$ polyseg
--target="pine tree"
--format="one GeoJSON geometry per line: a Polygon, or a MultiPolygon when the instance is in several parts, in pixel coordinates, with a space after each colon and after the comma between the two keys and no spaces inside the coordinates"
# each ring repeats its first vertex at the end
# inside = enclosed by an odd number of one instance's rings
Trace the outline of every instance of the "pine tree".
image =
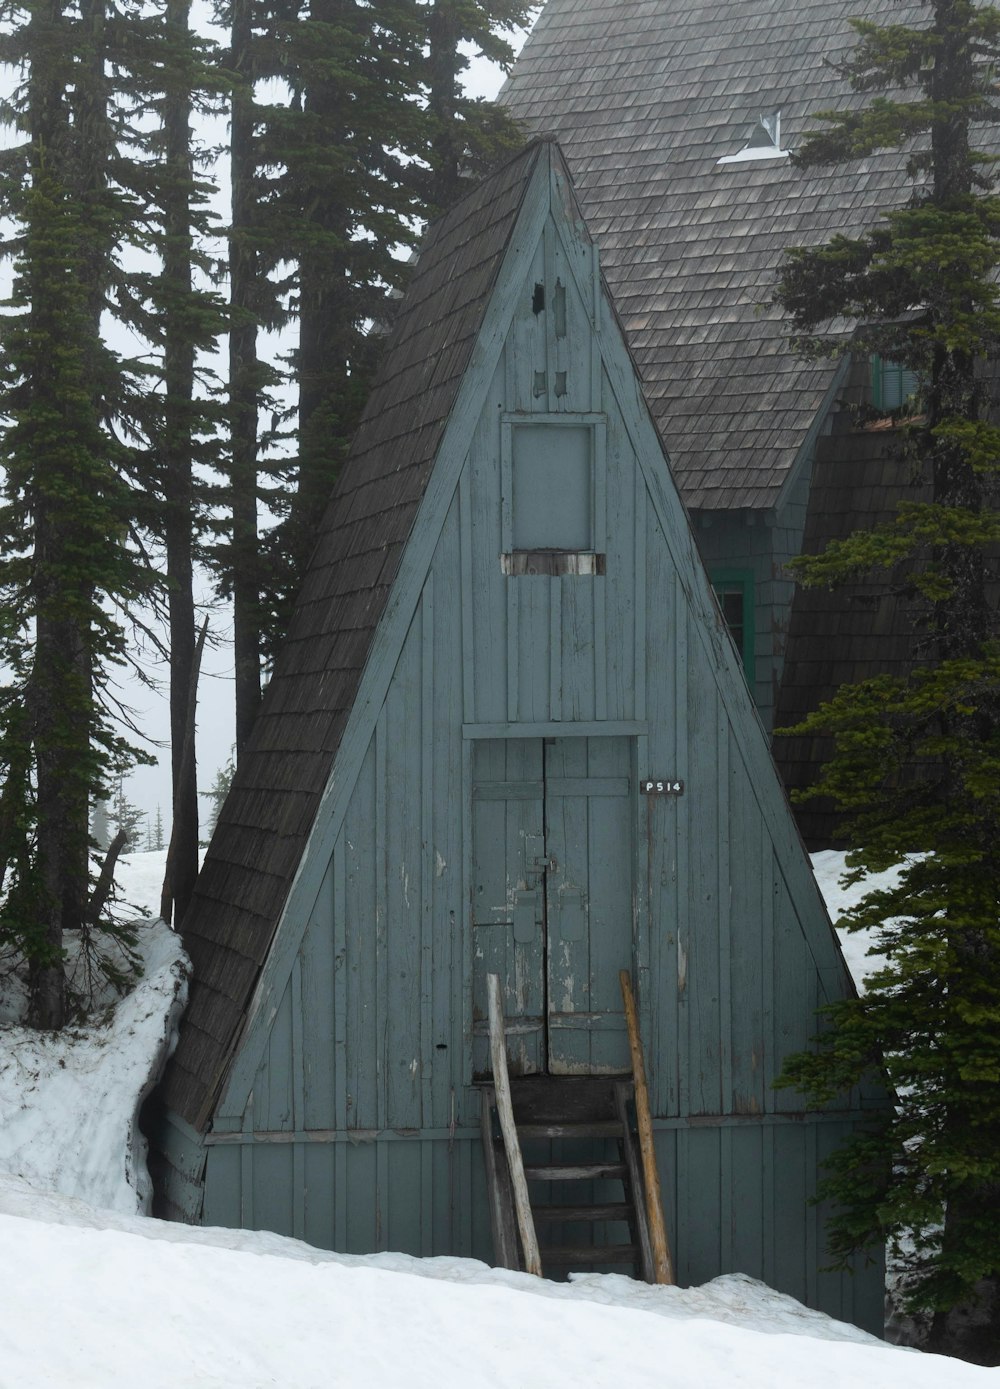
{"type": "Polygon", "coordinates": [[[297,451],[283,520],[267,540],[267,649],[284,628],[336,476],[364,407],[386,325],[408,269],[399,252],[415,245],[424,222],[457,197],[462,174],[480,175],[517,148],[522,137],[506,113],[494,104],[464,98],[459,79],[468,62],[462,45],[470,44],[501,62],[513,57],[498,28],[523,20],[529,8],[517,0],[437,0],[431,5],[402,0],[375,7],[348,0],[270,0],[271,67],[292,89],[288,106],[270,108],[260,127],[259,159],[273,174],[264,201],[264,222],[295,266],[292,287],[300,334],[292,366],[298,393],[297,451]]]}
{"type": "Polygon", "coordinates": [[[429,149],[425,157],[430,169],[425,198],[432,213],[444,211],[461,196],[463,181],[471,177],[483,177],[523,144],[522,133],[503,106],[466,95],[460,79],[469,66],[468,48],[506,68],[513,62],[513,50],[501,31],[525,24],[532,7],[518,0],[434,0],[426,11],[427,35],[427,63],[426,76],[429,149]]]}
{"type": "Polygon", "coordinates": [[[109,424],[120,402],[121,372],[101,339],[101,320],[125,212],[108,178],[114,139],[106,59],[106,14],[101,0],[88,0],[72,12],[51,0],[14,15],[0,55],[27,73],[23,93],[0,111],[0,119],[21,131],[23,142],[5,156],[0,185],[0,208],[14,223],[15,276],[0,358],[3,391],[0,456],[5,472],[0,520],[0,658],[5,674],[0,700],[0,755],[4,776],[0,836],[5,892],[0,917],[0,934],[28,960],[32,1022],[59,1028],[67,1015],[62,941],[67,930],[87,932],[93,924],[89,896],[89,807],[132,755],[107,714],[109,672],[124,660],[125,640],[117,612],[139,600],[148,579],[128,548],[130,497],[120,473],[122,448],[109,424]]]}
{"type": "MultiPolygon", "coordinates": [[[[858,93],[880,93],[847,114],[827,113],[827,128],[807,140],[796,156],[802,165],[836,162],[907,144],[913,197],[861,237],[790,251],[778,294],[810,352],[843,350],[843,341],[823,337],[822,327],[838,317],[857,323],[851,350],[877,353],[915,372],[921,384],[912,416],[897,433],[914,469],[915,491],[890,523],[858,533],[797,564],[803,583],[832,585],[864,577],[916,594],[924,609],[912,673],[844,687],[800,728],[834,735],[836,750],[817,787],[844,811],[852,880],[902,862],[898,887],[869,894],[846,918],[851,929],[875,929],[875,948],[887,958],[861,997],[834,1005],[817,1053],[792,1058],[784,1076],[820,1100],[850,1089],[867,1069],[884,1067],[896,1098],[890,1112],[836,1155],[826,1188],[842,1207],[832,1227],[832,1249],[841,1255],[889,1237],[910,1269],[910,1302],[935,1310],[935,1344],[947,1344],[948,1310],[977,1295],[996,1300],[1000,1286],[1000,734],[1000,654],[996,590],[1000,448],[991,375],[1000,350],[1000,200],[994,191],[994,160],[975,148],[976,131],[999,118],[992,75],[1000,55],[1000,11],[964,0],[927,0],[925,28],[853,22],[860,39],[844,70],[858,93]]],[[[996,1323],[977,1353],[990,1360],[1000,1354],[996,1323]]]]}
{"type": "Polygon", "coordinates": [[[257,349],[258,331],[261,321],[261,294],[265,280],[258,240],[258,177],[256,153],[254,84],[258,69],[253,20],[253,0],[232,0],[229,8],[231,101],[230,134],[231,216],[229,239],[229,263],[231,320],[229,338],[229,400],[231,540],[224,566],[234,609],[235,719],[236,747],[242,747],[249,735],[261,697],[260,624],[260,569],[258,551],[258,420],[264,376],[257,349]]]}
{"type": "Polygon", "coordinates": [[[144,253],[120,270],[112,292],[113,311],[141,344],[129,419],[130,433],[137,440],[129,455],[136,528],[163,561],[166,579],[159,599],[165,614],[170,706],[173,845],[165,903],[180,918],[191,894],[198,867],[198,807],[191,711],[197,688],[194,574],[208,515],[207,475],[220,464],[222,413],[211,391],[215,380],[206,365],[227,325],[225,305],[210,286],[215,266],[204,248],[215,227],[206,207],[215,190],[201,172],[213,157],[193,135],[193,117],[218,111],[223,86],[214,46],[192,33],[189,0],[150,0],[141,7],[126,6],[114,13],[114,33],[127,61],[115,98],[118,120],[114,175],[129,206],[128,236],[144,253]]]}
{"type": "Polygon", "coordinates": [[[124,852],[135,850],[140,842],[142,825],[146,817],[145,812],[133,804],[128,798],[125,791],[124,778],[119,778],[111,805],[111,818],[116,836],[123,835],[122,848],[124,852]]]}
{"type": "Polygon", "coordinates": [[[235,747],[226,763],[218,768],[210,790],[199,793],[210,802],[206,828],[209,835],[213,834],[220,813],[230,789],[235,772],[235,747]]]}

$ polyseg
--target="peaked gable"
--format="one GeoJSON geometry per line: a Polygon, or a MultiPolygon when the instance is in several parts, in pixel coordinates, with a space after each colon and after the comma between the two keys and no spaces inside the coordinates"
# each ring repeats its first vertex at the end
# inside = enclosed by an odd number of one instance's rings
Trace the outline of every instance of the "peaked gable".
{"type": "Polygon", "coordinates": [[[926,22],[924,7],[904,0],[547,0],[500,98],[529,131],[551,133],[561,141],[591,233],[602,247],[602,264],[683,498],[690,508],[770,508],[777,504],[798,459],[811,443],[810,431],[838,388],[836,363],[800,361],[792,349],[784,318],[770,302],[784,248],[823,242],[836,232],[855,236],[910,194],[902,155],[890,151],[844,166],[798,169],[787,158],[824,110],[861,103],[835,68],[854,43],[851,16],[900,24],[926,22]],[[779,129],[782,150],[759,149],[761,121],[779,129]]]}
{"type": "MultiPolygon", "coordinates": [[[[473,651],[463,652],[442,766],[462,770],[462,739],[553,735],[633,738],[642,776],[665,766],[695,775],[698,823],[646,806],[650,855],[664,856],[654,891],[676,897],[667,913],[686,927],[670,937],[678,989],[733,953],[751,948],[752,936],[729,937],[728,906],[714,948],[685,935],[707,881],[711,914],[721,913],[722,885],[744,846],[730,848],[734,815],[751,850],[747,882],[768,876],[794,978],[806,969],[819,995],[795,992],[796,1034],[806,1041],[814,1001],[843,992],[845,972],[675,488],[557,148],[543,143],[522,156],[442,222],[395,330],[377,390],[336,493],[258,726],[222,815],[185,933],[196,966],[192,1003],[166,1083],[166,1105],[195,1128],[207,1123],[226,1074],[224,1121],[240,1124],[275,1018],[295,1014],[289,989],[304,936],[328,878],[348,882],[347,858],[368,838],[387,855],[382,829],[395,744],[386,727],[389,684],[405,664],[418,691],[438,662],[431,648],[414,656],[410,636],[429,622],[424,587],[448,517],[452,528],[450,582],[454,587],[458,548],[485,602],[473,651]],[[616,574],[614,591],[594,581],[504,578],[503,465],[498,466],[499,430],[521,419],[606,428],[621,491],[605,490],[618,538],[606,558],[616,574]],[[558,329],[540,316],[542,298],[561,284],[585,348],[560,386],[558,329]],[[590,667],[590,694],[563,698],[563,673],[590,667]],[[343,829],[364,763],[370,805],[343,829]],[[489,490],[480,533],[467,515],[475,488],[489,490]],[[451,228],[450,252],[466,258],[464,274],[451,278],[441,235],[451,228]],[[553,417],[542,376],[549,377],[564,413],[553,417]],[[604,641],[615,643],[620,661],[605,661],[604,641]],[[539,355],[557,370],[539,373],[539,355]]],[[[406,726],[407,695],[397,679],[392,716],[398,742],[406,726]]],[[[405,893],[390,912],[397,936],[414,907],[405,893]]],[[[447,638],[466,628],[466,612],[452,604],[447,638]]],[[[767,1104],[760,1071],[746,1080],[759,1107],[767,1104]]],[[[708,1072],[694,1064],[680,1071],[685,1085],[708,1072]]],[[[461,863],[464,850],[453,846],[447,861],[461,863]]],[[[734,1065],[734,1094],[745,1084],[734,1065]]],[[[455,866],[443,880],[455,891],[455,866]]]]}

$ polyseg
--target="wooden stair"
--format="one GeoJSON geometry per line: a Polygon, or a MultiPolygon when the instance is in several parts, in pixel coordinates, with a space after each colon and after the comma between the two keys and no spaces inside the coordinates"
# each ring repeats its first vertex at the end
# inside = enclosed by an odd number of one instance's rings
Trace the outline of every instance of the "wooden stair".
{"type": "Polygon", "coordinates": [[[539,1274],[631,1265],[634,1275],[652,1283],[673,1283],[672,1266],[663,1222],[642,1053],[630,978],[623,971],[621,981],[633,1066],[632,1077],[580,1077],[540,1076],[512,1078],[508,1074],[499,977],[489,975],[490,1044],[495,1084],[483,1088],[481,1125],[495,1254],[498,1265],[539,1274]]]}
{"type": "MultiPolygon", "coordinates": [[[[528,1077],[510,1079],[513,1111],[543,1274],[551,1276],[578,1270],[630,1266],[634,1276],[654,1282],[636,1142],[631,1078],[528,1077]]],[[[491,1208],[505,1228],[499,1231],[494,1222],[494,1243],[500,1266],[522,1268],[514,1207],[501,1180],[501,1188],[491,1200],[491,1208]]],[[[496,1183],[507,1166],[493,1087],[483,1088],[484,1148],[488,1148],[487,1171],[496,1183]]]]}

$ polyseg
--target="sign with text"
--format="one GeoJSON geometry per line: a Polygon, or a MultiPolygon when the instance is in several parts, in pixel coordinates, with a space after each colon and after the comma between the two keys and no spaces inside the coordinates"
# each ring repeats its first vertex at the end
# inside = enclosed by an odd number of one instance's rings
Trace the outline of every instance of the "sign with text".
{"type": "Polygon", "coordinates": [[[669,778],[649,778],[641,780],[640,786],[643,793],[649,795],[682,795],[684,790],[684,781],[677,779],[669,778]]]}

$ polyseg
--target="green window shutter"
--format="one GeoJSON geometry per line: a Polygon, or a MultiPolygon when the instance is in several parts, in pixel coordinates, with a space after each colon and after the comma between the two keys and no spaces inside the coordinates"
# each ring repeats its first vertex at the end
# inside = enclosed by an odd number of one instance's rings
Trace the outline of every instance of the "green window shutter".
{"type": "Polygon", "coordinates": [[[920,382],[916,373],[898,363],[887,361],[875,353],[871,358],[872,402],[876,409],[887,412],[901,409],[916,393],[920,382]]]}
{"type": "Polygon", "coordinates": [[[755,623],[754,578],[752,572],[741,570],[719,570],[712,573],[711,581],[725,621],[743,664],[745,676],[752,689],[755,677],[755,623]]]}

